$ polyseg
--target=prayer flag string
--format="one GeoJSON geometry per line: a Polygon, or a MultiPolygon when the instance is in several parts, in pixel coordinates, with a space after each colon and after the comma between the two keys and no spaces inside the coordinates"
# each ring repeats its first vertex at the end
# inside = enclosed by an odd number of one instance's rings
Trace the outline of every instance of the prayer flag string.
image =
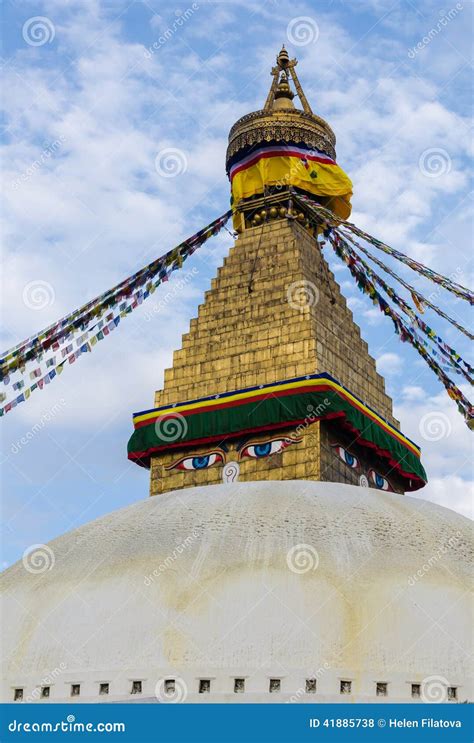
{"type": "MultiPolygon", "coordinates": [[[[345,239],[340,234],[336,233],[343,247],[347,252],[351,260],[355,261],[360,263],[367,274],[373,281],[379,285],[392,300],[411,319],[439,350],[449,363],[445,370],[454,372],[463,375],[468,382],[472,385],[474,381],[471,375],[474,370],[458,353],[444,342],[442,338],[435,333],[425,322],[418,317],[413,309],[379,276],[370,267],[351,247],[345,239]],[[467,368],[462,368],[461,363],[467,368]]],[[[426,346],[435,357],[439,355],[436,350],[430,347],[428,343],[418,336],[417,339],[426,346]]]]}
{"type": "MultiPolygon", "coordinates": [[[[72,364],[85,353],[91,352],[94,346],[112,332],[122,320],[154,292],[159,284],[168,280],[171,273],[181,268],[185,260],[212,236],[216,234],[225,226],[231,215],[230,210],[176,247],[115,286],[43,330],[6,351],[0,361],[0,379],[6,388],[21,394],[15,396],[0,407],[1,417],[29,398],[32,392],[47,385],[64,370],[66,364],[72,364]],[[33,384],[26,387],[22,376],[28,373],[33,384]],[[45,374],[40,366],[45,359],[45,374]]],[[[0,395],[0,403],[4,403],[8,396],[3,391],[0,395]]]]}
{"type": "MultiPolygon", "coordinates": [[[[403,342],[410,342],[443,384],[450,398],[454,400],[469,427],[474,429],[474,413],[472,405],[446,373],[454,371],[462,375],[472,384],[472,367],[460,357],[456,351],[443,341],[415,312],[361,257],[352,246],[361,247],[342,227],[353,227],[334,216],[334,214],[307,197],[299,194],[295,198],[295,202],[308,209],[315,227],[327,237],[335,252],[347,265],[360,290],[367,294],[383,313],[389,316],[394,323],[395,331],[403,342]],[[382,296],[375,287],[376,282],[389,297],[429,339],[439,350],[435,349],[424,339],[418,335],[413,326],[408,325],[396,311],[382,296]]],[[[413,300],[419,311],[424,298],[404,281],[400,282],[410,291],[413,300]]],[[[385,265],[373,260],[385,270],[385,265]]],[[[373,255],[364,251],[369,258],[373,259],[373,255]]],[[[430,305],[436,312],[439,308],[434,305],[430,305]]],[[[399,279],[397,275],[391,272],[392,277],[399,279]]]]}
{"type": "Polygon", "coordinates": [[[460,298],[474,305],[474,294],[466,288],[449,278],[438,273],[426,266],[387,245],[381,241],[365,232],[352,223],[342,219],[304,194],[299,193],[294,195],[295,200],[305,204],[316,212],[321,220],[333,227],[341,227],[352,232],[377,248],[408,266],[413,270],[440,285],[460,298]]]}
{"type": "Polygon", "coordinates": [[[413,287],[367,250],[364,246],[359,243],[349,234],[343,233],[346,238],[382,269],[396,280],[409,291],[415,304],[420,312],[423,312],[423,307],[425,304],[455,327],[461,332],[472,340],[474,340],[474,335],[467,329],[461,325],[428,299],[422,295],[413,287]]]}
{"type": "Polygon", "coordinates": [[[397,334],[403,342],[409,342],[424,359],[437,376],[444,386],[450,398],[455,401],[458,409],[465,419],[468,426],[472,428],[473,414],[473,407],[469,401],[447,375],[438,362],[432,357],[416,334],[402,319],[397,313],[380,294],[360,263],[352,258],[348,251],[344,249],[343,238],[335,231],[330,228],[326,234],[335,252],[347,265],[360,290],[369,296],[384,314],[388,315],[392,320],[397,334]]]}

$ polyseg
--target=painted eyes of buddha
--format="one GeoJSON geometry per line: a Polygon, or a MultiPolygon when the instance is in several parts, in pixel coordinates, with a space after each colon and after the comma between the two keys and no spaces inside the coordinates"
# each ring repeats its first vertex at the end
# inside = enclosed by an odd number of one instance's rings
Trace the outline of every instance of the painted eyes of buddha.
{"type": "Polygon", "coordinates": [[[391,490],[390,484],[389,484],[388,480],[371,468],[368,473],[369,478],[375,485],[379,489],[387,491],[391,490]]]}
{"type": "MultiPolygon", "coordinates": [[[[361,465],[360,460],[356,456],[340,445],[333,445],[337,455],[346,465],[352,469],[359,469],[361,465]]],[[[370,469],[367,474],[370,482],[378,489],[386,491],[391,491],[392,489],[387,479],[381,475],[374,469],[370,469]]]]}
{"type": "MultiPolygon", "coordinates": [[[[293,443],[297,443],[301,440],[280,437],[263,442],[246,442],[238,452],[238,456],[239,460],[248,459],[262,459],[281,452],[293,443]]],[[[198,456],[184,457],[165,468],[168,470],[174,469],[183,470],[200,470],[207,469],[216,464],[222,464],[225,460],[225,454],[223,450],[217,450],[198,456]]]]}
{"type": "Polygon", "coordinates": [[[191,470],[199,470],[206,469],[217,463],[221,463],[224,461],[222,453],[218,451],[212,452],[205,455],[183,458],[166,469],[191,470]]]}
{"type": "Polygon", "coordinates": [[[336,445],[335,448],[337,454],[342,461],[352,469],[357,469],[360,465],[359,459],[343,447],[339,445],[336,445]]]}
{"type": "Polygon", "coordinates": [[[239,458],[242,459],[248,457],[257,459],[267,457],[279,453],[295,441],[292,439],[286,439],[278,438],[265,442],[261,442],[253,444],[247,444],[240,452],[239,458]]]}

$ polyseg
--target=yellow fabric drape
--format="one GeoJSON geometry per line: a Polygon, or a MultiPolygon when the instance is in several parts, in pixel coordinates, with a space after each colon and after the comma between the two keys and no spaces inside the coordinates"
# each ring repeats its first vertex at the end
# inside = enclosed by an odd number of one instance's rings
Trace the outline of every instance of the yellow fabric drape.
{"type": "Polygon", "coordinates": [[[239,201],[264,192],[264,186],[296,187],[315,195],[330,198],[329,208],[342,219],[347,219],[351,212],[352,181],[337,164],[329,164],[311,161],[304,161],[300,158],[295,156],[274,156],[261,158],[258,162],[237,172],[232,179],[232,188],[233,204],[237,205],[239,201]]]}

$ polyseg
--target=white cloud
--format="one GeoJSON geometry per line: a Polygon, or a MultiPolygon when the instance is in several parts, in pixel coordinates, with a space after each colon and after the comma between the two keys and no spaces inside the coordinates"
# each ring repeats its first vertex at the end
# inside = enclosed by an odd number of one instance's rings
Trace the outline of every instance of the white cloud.
{"type": "Polygon", "coordinates": [[[377,371],[383,375],[394,375],[399,373],[402,367],[403,361],[401,357],[397,353],[387,352],[380,355],[376,360],[377,371]]]}
{"type": "Polygon", "coordinates": [[[451,475],[447,474],[440,478],[432,478],[425,488],[412,494],[420,497],[456,511],[471,519],[474,519],[474,482],[471,480],[466,480],[456,475],[451,475]]]}
{"type": "MultiPolygon", "coordinates": [[[[418,386],[406,386],[404,390],[403,400],[395,405],[395,415],[402,423],[402,431],[421,446],[422,460],[428,475],[428,485],[415,494],[427,499],[458,511],[465,515],[472,515],[472,495],[473,484],[472,471],[472,434],[444,391],[434,395],[429,395],[418,386]]],[[[461,386],[465,394],[469,392],[466,386],[461,386]]]]}

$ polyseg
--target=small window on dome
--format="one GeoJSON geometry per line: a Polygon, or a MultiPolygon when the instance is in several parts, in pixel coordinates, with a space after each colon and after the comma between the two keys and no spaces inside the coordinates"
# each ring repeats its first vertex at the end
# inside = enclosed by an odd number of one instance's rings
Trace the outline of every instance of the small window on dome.
{"type": "Polygon", "coordinates": [[[23,699],[23,688],[15,688],[14,691],[14,701],[22,701],[23,699]]]}
{"type": "Polygon", "coordinates": [[[108,695],[109,693],[109,683],[107,682],[103,682],[105,683],[100,683],[99,688],[99,694],[102,695],[108,695]]]}
{"type": "Polygon", "coordinates": [[[312,679],[306,679],[306,683],[305,687],[306,693],[316,693],[316,689],[317,683],[315,678],[310,678],[312,679]]]}
{"type": "Polygon", "coordinates": [[[388,684],[385,682],[377,682],[376,685],[376,695],[379,696],[387,696],[388,694],[388,684]]]}
{"type": "Polygon", "coordinates": [[[41,688],[41,697],[44,698],[49,698],[50,696],[50,686],[45,686],[41,688]]]}
{"type": "Polygon", "coordinates": [[[457,687],[452,686],[447,688],[447,695],[448,701],[453,701],[457,700],[457,687]]]}
{"type": "Polygon", "coordinates": [[[340,685],[340,693],[343,694],[351,694],[352,685],[352,681],[345,680],[341,680],[340,685]]]}
{"type": "Polygon", "coordinates": [[[420,698],[421,694],[421,684],[412,684],[411,687],[411,694],[412,698],[420,698]]]}
{"type": "Polygon", "coordinates": [[[164,682],[164,688],[165,694],[169,695],[173,695],[175,692],[176,688],[175,679],[166,679],[164,682]]]}
{"type": "Polygon", "coordinates": [[[71,696],[79,696],[80,694],[80,684],[72,684],[71,687],[71,696]]]}
{"type": "Polygon", "coordinates": [[[142,681],[140,680],[134,680],[136,681],[132,681],[131,695],[132,694],[141,694],[142,692],[142,681]]]}
{"type": "Polygon", "coordinates": [[[281,679],[273,678],[271,678],[269,682],[269,692],[272,693],[276,693],[280,692],[281,688],[281,679]]]}
{"type": "Polygon", "coordinates": [[[199,693],[210,693],[211,682],[210,679],[200,679],[199,684],[199,693]]]}
{"type": "Polygon", "coordinates": [[[245,690],[245,679],[243,678],[235,678],[234,681],[234,692],[237,693],[243,693],[245,690]]]}

